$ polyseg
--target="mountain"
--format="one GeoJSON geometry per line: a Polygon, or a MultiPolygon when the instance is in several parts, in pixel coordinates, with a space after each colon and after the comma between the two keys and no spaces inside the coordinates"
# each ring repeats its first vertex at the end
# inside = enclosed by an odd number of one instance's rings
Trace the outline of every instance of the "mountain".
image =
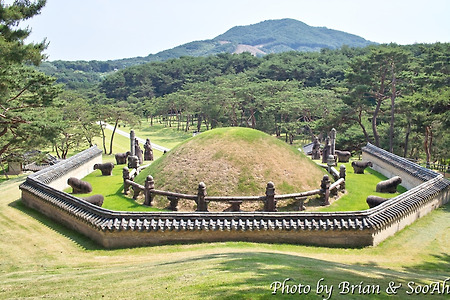
{"type": "Polygon", "coordinates": [[[236,53],[249,52],[257,56],[262,56],[266,54],[290,51],[317,51],[323,48],[335,49],[345,45],[352,47],[364,47],[374,43],[355,35],[323,27],[313,27],[295,19],[281,19],[279,20],[269,20],[251,25],[234,27],[222,34],[210,40],[195,41],[153,54],[147,56],[106,61],[60,61],[46,62],[42,64],[41,70],[50,75],[57,77],[59,82],[67,83],[70,88],[81,87],[100,82],[105,75],[118,69],[122,69],[131,66],[156,61],[162,61],[183,56],[207,56],[222,53],[236,53]]]}
{"type": "Polygon", "coordinates": [[[147,57],[149,61],[156,61],[165,60],[182,56],[206,56],[224,52],[233,53],[249,52],[255,55],[260,56],[271,53],[277,53],[289,51],[317,51],[323,48],[336,49],[344,45],[352,47],[364,47],[374,43],[355,35],[323,27],[312,27],[300,21],[292,19],[282,19],[278,20],[268,20],[256,24],[243,26],[237,26],[232,28],[226,32],[210,40],[196,41],[181,45],[171,49],[152,54],[147,57]]]}

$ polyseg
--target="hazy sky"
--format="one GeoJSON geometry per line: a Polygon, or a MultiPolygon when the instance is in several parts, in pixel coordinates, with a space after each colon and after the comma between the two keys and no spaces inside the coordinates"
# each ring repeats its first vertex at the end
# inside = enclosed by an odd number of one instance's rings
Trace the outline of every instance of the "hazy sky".
{"type": "MultiPolygon", "coordinates": [[[[380,43],[394,42],[400,44],[450,42],[450,0],[282,0],[229,0],[225,1],[203,0],[48,0],[40,15],[23,24],[29,25],[32,29],[31,41],[40,41],[46,37],[50,44],[46,52],[49,56],[49,60],[105,60],[148,55],[196,40],[211,39],[234,26],[254,24],[269,19],[291,18],[302,21],[311,26],[321,26],[358,35],[366,39],[380,43]]],[[[3,0],[4,3],[12,3],[8,0],[3,0]]]]}

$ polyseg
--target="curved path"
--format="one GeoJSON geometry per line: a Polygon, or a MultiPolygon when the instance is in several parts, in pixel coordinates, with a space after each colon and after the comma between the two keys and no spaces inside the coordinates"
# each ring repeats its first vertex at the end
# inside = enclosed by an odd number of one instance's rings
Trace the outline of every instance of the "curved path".
{"type": "MultiPolygon", "coordinates": [[[[170,151],[170,149],[156,144],[152,142],[151,144],[153,149],[154,149],[158,150],[162,152],[167,151],[165,152],[170,151]]],[[[128,133],[119,129],[116,129],[115,132],[116,133],[120,135],[124,136],[128,138],[130,137],[130,133],[128,131],[128,133]]],[[[106,127],[108,129],[112,131],[114,130],[114,126],[111,125],[107,123],[103,123],[106,127]]],[[[146,140],[142,138],[140,138],[136,136],[136,138],[141,144],[145,144],[146,140]]]]}

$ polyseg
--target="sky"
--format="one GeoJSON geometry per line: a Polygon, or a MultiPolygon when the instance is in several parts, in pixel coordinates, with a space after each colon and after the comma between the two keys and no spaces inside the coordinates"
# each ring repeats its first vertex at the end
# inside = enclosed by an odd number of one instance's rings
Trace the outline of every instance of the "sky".
{"type": "MultiPolygon", "coordinates": [[[[42,9],[41,14],[23,23],[19,26],[28,26],[33,30],[28,42],[41,42],[45,37],[50,44],[45,52],[50,60],[107,60],[149,55],[193,41],[211,39],[225,32],[234,26],[255,24],[264,20],[290,18],[301,21],[311,26],[318,26],[343,31],[360,36],[368,40],[380,43],[412,44],[419,43],[450,42],[450,0],[276,0],[229,0],[225,1],[201,0],[47,0],[46,6],[42,9]]],[[[13,0],[0,0],[9,5],[13,0]]]]}

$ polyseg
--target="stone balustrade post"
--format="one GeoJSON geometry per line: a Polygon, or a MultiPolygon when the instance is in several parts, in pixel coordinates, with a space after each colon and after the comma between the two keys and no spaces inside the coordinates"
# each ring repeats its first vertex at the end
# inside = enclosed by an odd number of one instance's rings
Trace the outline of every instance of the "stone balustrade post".
{"type": "Polygon", "coordinates": [[[170,202],[169,207],[170,210],[174,211],[178,211],[177,204],[178,206],[179,199],[178,197],[172,196],[167,196],[167,198],[170,202]]]}
{"type": "Polygon", "coordinates": [[[266,196],[264,208],[264,211],[271,212],[275,212],[277,211],[276,206],[277,201],[275,199],[275,187],[274,183],[270,181],[270,182],[267,183],[266,190],[266,196]]]}
{"type": "Polygon", "coordinates": [[[145,198],[144,205],[151,206],[152,204],[153,199],[153,195],[152,190],[156,189],[155,188],[155,183],[153,177],[150,175],[146,177],[144,194],[145,198]]]}
{"type": "Polygon", "coordinates": [[[208,203],[206,202],[205,198],[207,194],[206,191],[206,186],[204,182],[200,182],[198,186],[197,203],[197,211],[207,212],[208,211],[207,206],[208,203]]]}

